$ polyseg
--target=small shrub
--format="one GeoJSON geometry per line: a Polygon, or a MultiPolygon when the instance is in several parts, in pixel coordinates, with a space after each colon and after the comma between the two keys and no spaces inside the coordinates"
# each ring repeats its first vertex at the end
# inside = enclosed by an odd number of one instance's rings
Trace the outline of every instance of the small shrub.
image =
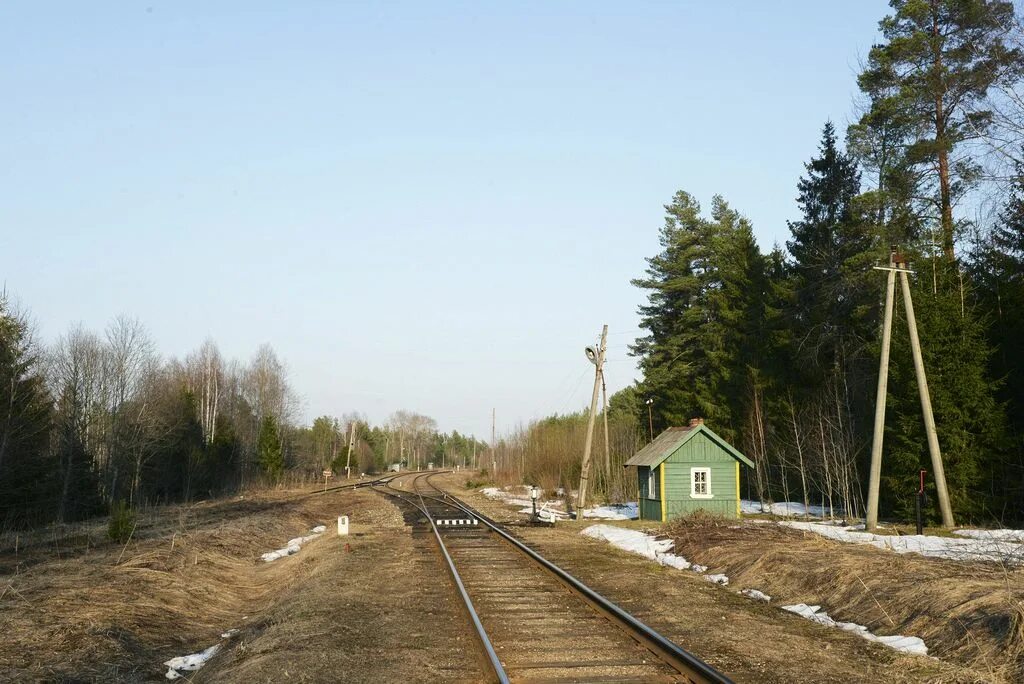
{"type": "Polygon", "coordinates": [[[112,505],[108,530],[108,537],[113,540],[120,543],[125,543],[130,537],[136,525],[136,517],[134,511],[131,510],[125,500],[121,499],[112,505]]]}
{"type": "Polygon", "coordinates": [[[467,479],[464,486],[468,489],[475,489],[480,488],[485,486],[489,486],[493,484],[493,482],[486,478],[475,479],[467,479]]]}

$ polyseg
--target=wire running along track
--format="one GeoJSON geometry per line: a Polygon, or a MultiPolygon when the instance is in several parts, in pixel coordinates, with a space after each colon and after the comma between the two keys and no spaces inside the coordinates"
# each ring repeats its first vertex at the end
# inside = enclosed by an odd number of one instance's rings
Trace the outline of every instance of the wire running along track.
{"type": "Polygon", "coordinates": [[[414,533],[428,534],[435,541],[479,641],[489,669],[497,681],[577,682],[581,681],[727,683],[732,680],[661,635],[519,541],[497,523],[428,481],[435,472],[403,474],[370,482],[375,490],[401,500],[412,508],[414,533]],[[403,487],[410,477],[412,490],[403,487]]]}

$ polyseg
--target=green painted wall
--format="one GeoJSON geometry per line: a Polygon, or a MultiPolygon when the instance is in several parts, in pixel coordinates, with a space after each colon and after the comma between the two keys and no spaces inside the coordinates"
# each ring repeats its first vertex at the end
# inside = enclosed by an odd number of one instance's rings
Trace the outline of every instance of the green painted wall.
{"type": "MultiPolygon", "coordinates": [[[[688,515],[701,509],[713,514],[729,518],[736,518],[736,461],[720,446],[703,434],[696,434],[671,455],[665,463],[666,482],[658,485],[664,490],[656,493],[666,497],[666,513],[670,519],[688,515]],[[690,497],[690,468],[711,468],[711,499],[694,499],[690,497]]],[[[662,520],[662,501],[650,499],[647,492],[647,467],[638,467],[637,471],[640,487],[640,511],[644,520],[662,520]]]]}
{"type": "Polygon", "coordinates": [[[727,451],[716,444],[704,434],[697,434],[666,459],[666,481],[667,515],[669,519],[687,515],[701,509],[713,514],[731,518],[737,518],[736,460],[727,451]],[[710,486],[712,498],[691,498],[691,471],[692,467],[702,467],[711,469],[710,486]]]}
{"type": "Polygon", "coordinates": [[[639,508],[640,518],[644,520],[652,520],[657,521],[661,519],[661,504],[660,499],[650,499],[648,489],[648,479],[649,467],[641,466],[637,468],[638,473],[639,495],[639,508]]]}
{"type": "Polygon", "coordinates": [[[665,492],[657,492],[660,498],[652,499],[648,491],[648,467],[642,466],[637,468],[640,516],[642,520],[661,521],[662,512],[660,496],[666,497],[666,514],[668,519],[685,516],[702,509],[709,513],[729,518],[737,518],[737,461],[725,450],[701,432],[694,436],[668,457],[665,463],[665,492]],[[709,468],[711,472],[710,483],[711,498],[691,498],[691,471],[694,467],[709,468]]]}

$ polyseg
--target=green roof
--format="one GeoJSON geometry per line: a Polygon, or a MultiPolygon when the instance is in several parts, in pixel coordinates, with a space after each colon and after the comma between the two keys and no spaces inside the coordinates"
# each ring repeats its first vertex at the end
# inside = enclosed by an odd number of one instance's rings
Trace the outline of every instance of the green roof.
{"type": "Polygon", "coordinates": [[[659,465],[684,444],[697,434],[702,433],[736,459],[750,467],[754,467],[754,463],[704,424],[693,426],[668,428],[626,462],[623,466],[642,466],[655,467],[659,465]]]}

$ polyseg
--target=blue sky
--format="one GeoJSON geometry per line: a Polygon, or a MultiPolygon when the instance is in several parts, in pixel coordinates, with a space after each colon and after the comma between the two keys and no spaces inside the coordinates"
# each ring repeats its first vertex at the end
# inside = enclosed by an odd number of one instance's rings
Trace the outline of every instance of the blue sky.
{"type": "Polygon", "coordinates": [[[497,408],[499,432],[551,412],[578,409],[589,401],[591,367],[581,350],[610,324],[609,391],[628,385],[637,373],[625,347],[636,335],[642,293],[629,284],[656,250],[664,205],[677,189],[687,189],[707,206],[716,192],[751,219],[763,249],[785,240],[802,165],[814,152],[826,118],[842,129],[852,116],[858,60],[866,55],[888,6],[883,2],[542,2],[494,3],[185,2],[109,3],[89,2],[0,4],[0,154],[0,277],[50,341],[77,321],[100,331],[119,312],[140,317],[166,356],[182,356],[211,335],[225,355],[246,359],[265,341],[289,364],[291,382],[304,400],[304,417],[358,410],[377,422],[399,407],[434,416],[442,427],[489,437],[491,407],[497,408]]]}

